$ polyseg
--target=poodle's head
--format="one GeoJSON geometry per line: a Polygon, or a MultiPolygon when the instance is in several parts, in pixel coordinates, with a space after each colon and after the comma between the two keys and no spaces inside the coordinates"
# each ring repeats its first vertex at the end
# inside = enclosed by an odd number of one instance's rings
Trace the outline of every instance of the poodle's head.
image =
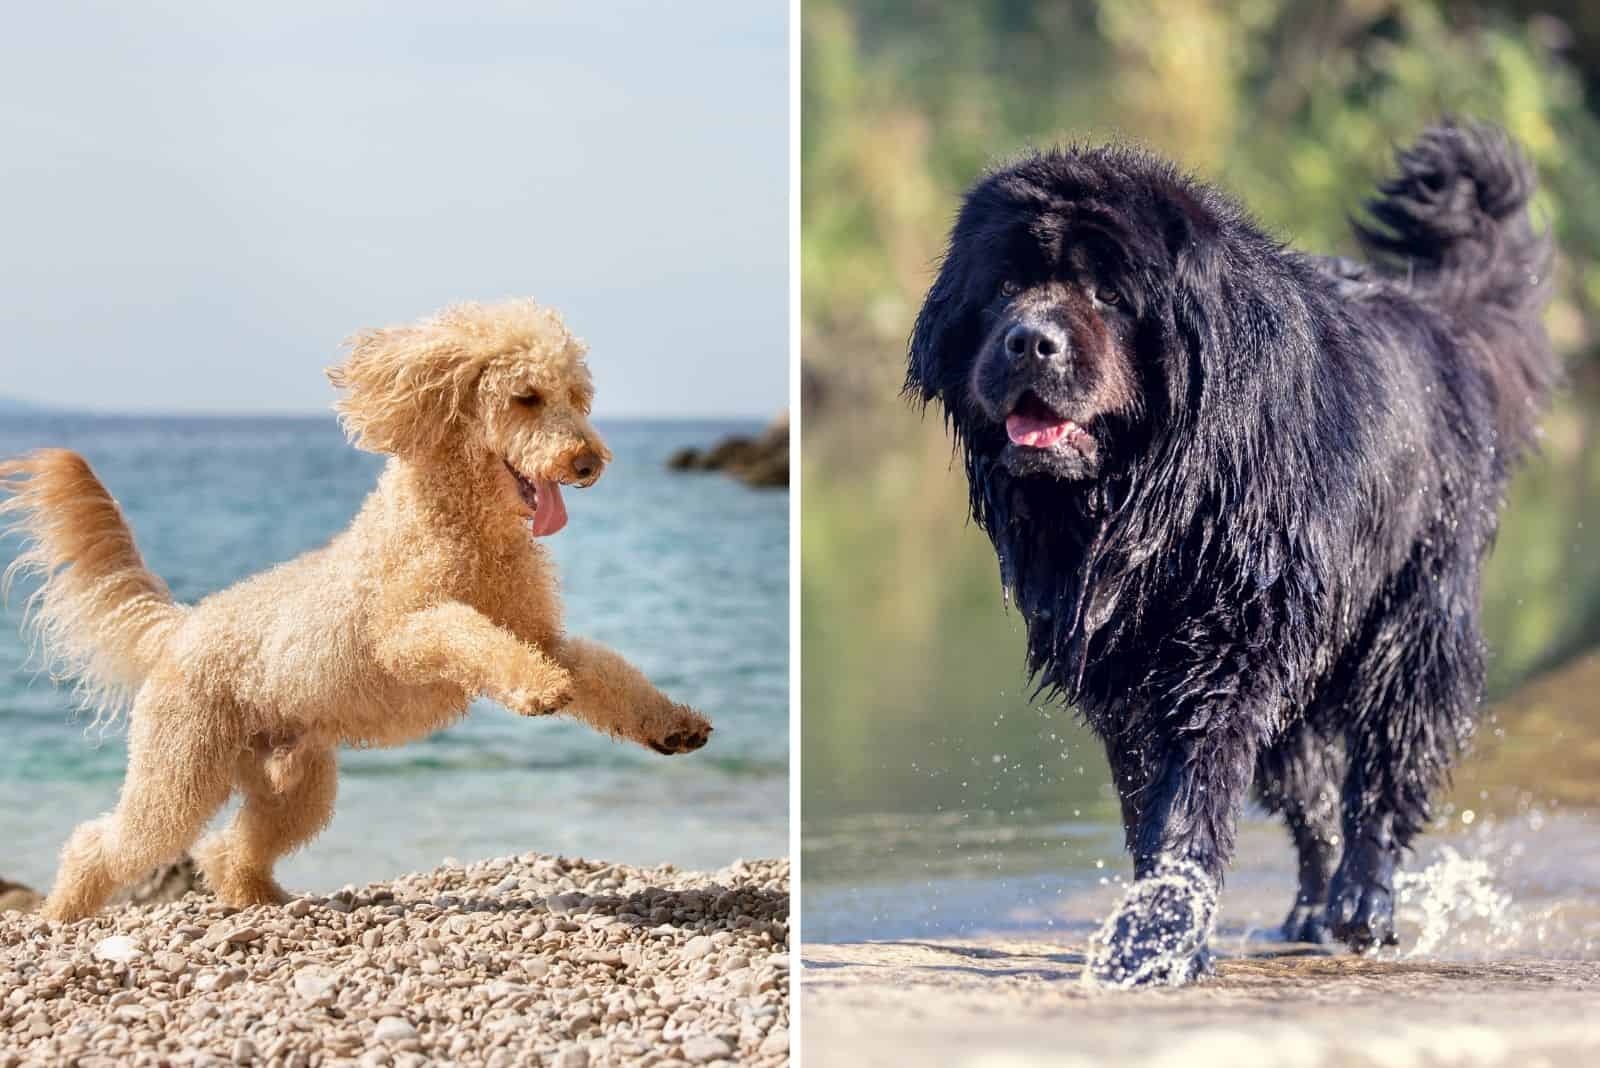
{"type": "Polygon", "coordinates": [[[357,446],[423,464],[467,464],[490,476],[509,509],[532,520],[534,534],[552,534],[566,522],[559,488],[562,484],[591,485],[612,456],[588,419],[594,388],[584,357],[587,347],[568,330],[558,314],[527,299],[497,304],[460,304],[415,324],[362,332],[351,339],[349,359],[328,373],[335,386],[349,390],[337,405],[347,431],[357,446]]]}

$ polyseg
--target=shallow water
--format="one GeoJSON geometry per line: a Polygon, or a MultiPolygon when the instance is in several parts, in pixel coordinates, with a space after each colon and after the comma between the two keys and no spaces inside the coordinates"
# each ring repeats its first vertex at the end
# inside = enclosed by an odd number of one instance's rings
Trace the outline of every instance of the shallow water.
{"type": "MultiPolygon", "coordinates": [[[[750,490],[727,478],[667,472],[663,460],[680,445],[701,445],[754,423],[600,422],[617,459],[596,487],[566,494],[571,524],[548,543],[560,566],[569,628],[619,648],[668,692],[707,711],[718,730],[706,751],[669,760],[564,721],[527,721],[481,701],[463,723],[402,749],[344,752],[338,811],[330,830],[280,868],[284,884],[303,890],[330,889],[432,866],[448,855],[464,860],[533,850],[701,868],[716,868],[740,857],[783,855],[787,847],[788,681],[787,493],[750,490]]],[[[348,522],[377,475],[382,459],[349,449],[333,419],[147,418],[0,415],[0,457],[50,444],[80,449],[123,505],[146,559],[181,600],[191,601],[325,541],[348,522]]],[[[113,805],[125,763],[121,736],[86,733],[91,714],[74,715],[71,695],[30,670],[18,627],[26,589],[17,589],[0,620],[0,876],[42,887],[53,873],[55,853],[72,825],[113,805]]],[[[16,541],[0,541],[0,568],[14,556],[16,541]]]]}
{"type": "MultiPolygon", "coordinates": [[[[1381,959],[1480,960],[1522,955],[1562,959],[1600,959],[1600,852],[1594,846],[1600,827],[1588,816],[1542,813],[1520,819],[1486,820],[1470,830],[1428,835],[1408,863],[1396,890],[1402,946],[1378,954],[1381,959]]],[[[1102,824],[1040,825],[1019,831],[1042,838],[1055,831],[1075,844],[1053,855],[1041,850],[1028,855],[985,840],[1004,856],[966,866],[948,859],[954,843],[977,831],[944,832],[930,826],[920,846],[903,834],[857,831],[907,859],[924,850],[930,859],[922,874],[808,883],[802,936],[807,943],[1055,932],[1065,939],[1085,939],[1120,898],[1130,868],[1117,833],[1102,824]]],[[[1285,832],[1274,822],[1259,817],[1247,820],[1223,894],[1215,949],[1236,954],[1272,947],[1296,887],[1293,854],[1285,832]]]]}
{"type": "MultiPolygon", "coordinates": [[[[1454,791],[1440,802],[1438,824],[1419,841],[1396,886],[1401,945],[1376,955],[1382,961],[1483,961],[1505,959],[1600,960],[1600,816],[1592,802],[1600,778],[1600,722],[1592,696],[1600,686],[1600,656],[1591,655],[1526,686],[1488,712],[1478,748],[1461,767],[1454,791]]],[[[984,803],[991,786],[972,791],[973,803],[937,813],[838,814],[807,821],[804,843],[805,903],[801,938],[808,943],[1053,933],[1064,939],[1085,940],[1120,897],[1131,866],[1124,850],[1116,806],[1103,766],[1087,760],[1057,782],[1055,797],[1013,774],[999,805],[984,803]]],[[[1279,821],[1248,812],[1222,897],[1215,949],[1247,954],[1272,947],[1295,890],[1294,852],[1279,821]]]]}

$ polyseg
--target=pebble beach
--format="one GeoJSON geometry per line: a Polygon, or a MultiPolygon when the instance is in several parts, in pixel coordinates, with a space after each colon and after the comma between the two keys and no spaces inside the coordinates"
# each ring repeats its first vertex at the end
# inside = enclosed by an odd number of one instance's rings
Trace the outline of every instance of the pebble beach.
{"type": "Polygon", "coordinates": [[[198,892],[165,904],[123,907],[73,924],[49,923],[30,913],[0,912],[0,1068],[263,1065],[281,1068],[328,1066],[556,1066],[785,1065],[789,1048],[789,863],[785,860],[739,861],[717,872],[700,874],[529,854],[434,870],[274,906],[233,910],[198,892]]]}

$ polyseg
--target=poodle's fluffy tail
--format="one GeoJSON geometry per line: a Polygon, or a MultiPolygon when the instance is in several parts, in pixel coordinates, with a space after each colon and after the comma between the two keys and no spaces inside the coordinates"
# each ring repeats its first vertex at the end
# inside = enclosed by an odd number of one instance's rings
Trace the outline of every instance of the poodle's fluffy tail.
{"type": "Polygon", "coordinates": [[[1379,195],[1368,203],[1372,223],[1355,223],[1356,234],[1371,258],[1393,277],[1409,279],[1416,288],[1450,311],[1477,341],[1497,391],[1501,442],[1513,455],[1529,442],[1559,372],[1540,320],[1550,284],[1553,249],[1548,230],[1534,230],[1527,210],[1536,185],[1535,171],[1507,135],[1491,124],[1446,122],[1428,128],[1412,146],[1395,154],[1399,173],[1379,186],[1379,195]]]}
{"type": "Polygon", "coordinates": [[[0,589],[7,593],[17,575],[34,574],[41,582],[28,601],[28,617],[57,676],[74,679],[86,698],[114,716],[153,668],[185,610],[174,602],[162,580],[146,568],[119,507],[80,454],[65,450],[42,450],[16,460],[0,462],[0,490],[10,496],[0,501],[0,533],[17,533],[25,539],[23,549],[5,573],[0,589]]]}

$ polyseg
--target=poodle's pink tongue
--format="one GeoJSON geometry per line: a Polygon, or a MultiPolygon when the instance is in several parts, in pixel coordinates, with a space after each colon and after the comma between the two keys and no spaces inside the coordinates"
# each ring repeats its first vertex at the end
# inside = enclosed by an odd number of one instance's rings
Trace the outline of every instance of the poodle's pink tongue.
{"type": "Polygon", "coordinates": [[[543,479],[533,479],[537,492],[537,508],[530,522],[530,533],[536,537],[549,536],[559,531],[566,525],[567,515],[561,495],[559,482],[543,479]]]}

